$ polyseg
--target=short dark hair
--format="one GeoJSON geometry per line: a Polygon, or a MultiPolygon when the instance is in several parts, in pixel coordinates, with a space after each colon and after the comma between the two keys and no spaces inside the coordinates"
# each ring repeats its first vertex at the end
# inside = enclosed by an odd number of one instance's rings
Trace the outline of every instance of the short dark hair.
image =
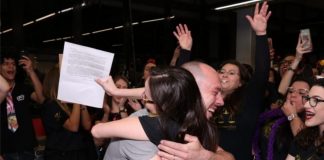
{"type": "Polygon", "coordinates": [[[5,59],[13,59],[17,64],[18,59],[17,54],[10,52],[5,52],[0,56],[1,60],[0,58],[0,64],[3,64],[5,59]]]}

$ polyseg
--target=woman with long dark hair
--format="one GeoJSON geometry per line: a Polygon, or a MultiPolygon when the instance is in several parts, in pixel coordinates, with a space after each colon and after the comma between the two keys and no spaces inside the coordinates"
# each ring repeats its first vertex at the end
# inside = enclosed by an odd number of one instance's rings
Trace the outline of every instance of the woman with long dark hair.
{"type": "MultiPolygon", "coordinates": [[[[155,107],[157,111],[157,115],[137,117],[131,117],[116,121],[103,124],[98,124],[92,128],[92,135],[99,138],[112,137],[117,137],[141,140],[149,140],[156,145],[158,145],[162,139],[167,139],[180,142],[183,142],[183,137],[186,133],[197,136],[205,148],[213,152],[216,150],[218,142],[217,137],[216,127],[207,120],[199,89],[195,80],[190,72],[181,68],[168,67],[163,69],[159,68],[153,69],[149,78],[145,83],[145,89],[142,98],[147,108],[155,107]],[[129,132],[131,129],[132,133],[129,132]]],[[[102,79],[97,82],[104,87],[106,80],[102,79]]]]}
{"type": "Polygon", "coordinates": [[[305,112],[305,125],[309,128],[306,128],[298,133],[293,142],[286,160],[324,160],[324,79],[318,79],[315,83],[311,88],[308,95],[303,97],[306,102],[304,106],[305,112]]]}

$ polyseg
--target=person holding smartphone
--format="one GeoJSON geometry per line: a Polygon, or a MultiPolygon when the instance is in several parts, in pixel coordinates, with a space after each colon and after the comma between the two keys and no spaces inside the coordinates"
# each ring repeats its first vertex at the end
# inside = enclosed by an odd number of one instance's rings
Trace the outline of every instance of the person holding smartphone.
{"type": "Polygon", "coordinates": [[[1,68],[0,73],[2,77],[6,80],[10,88],[7,95],[5,100],[1,104],[1,151],[0,155],[2,155],[4,159],[10,159],[14,157],[20,159],[28,160],[32,160],[35,158],[34,153],[34,149],[36,142],[34,130],[32,124],[32,115],[30,103],[34,101],[40,104],[44,101],[43,90],[42,85],[37,76],[34,70],[32,62],[30,58],[26,56],[22,56],[17,63],[16,58],[13,54],[5,53],[1,58],[1,68]],[[16,78],[17,64],[19,64],[24,69],[31,81],[33,88],[27,85],[22,81],[17,81],[16,78]]]}

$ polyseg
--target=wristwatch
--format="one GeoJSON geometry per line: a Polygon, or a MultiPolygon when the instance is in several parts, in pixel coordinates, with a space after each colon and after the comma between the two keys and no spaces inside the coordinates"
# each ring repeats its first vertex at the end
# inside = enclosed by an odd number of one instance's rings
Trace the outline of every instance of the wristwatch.
{"type": "Polygon", "coordinates": [[[293,119],[297,117],[298,116],[294,113],[293,113],[288,116],[287,117],[288,121],[292,121],[293,119]]]}
{"type": "Polygon", "coordinates": [[[295,73],[296,71],[296,69],[291,68],[293,67],[288,67],[287,71],[288,70],[289,70],[295,73]]]}

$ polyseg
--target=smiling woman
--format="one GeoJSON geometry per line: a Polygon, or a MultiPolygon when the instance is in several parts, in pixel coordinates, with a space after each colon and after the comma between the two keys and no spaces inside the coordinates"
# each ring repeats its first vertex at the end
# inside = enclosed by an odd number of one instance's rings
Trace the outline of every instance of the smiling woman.
{"type": "Polygon", "coordinates": [[[305,129],[298,133],[293,142],[286,160],[309,160],[309,159],[313,160],[317,160],[324,159],[324,102],[324,79],[319,79],[312,87],[309,92],[308,96],[302,96],[306,102],[304,106],[306,113],[306,117],[305,124],[308,128],[305,129]]]}

